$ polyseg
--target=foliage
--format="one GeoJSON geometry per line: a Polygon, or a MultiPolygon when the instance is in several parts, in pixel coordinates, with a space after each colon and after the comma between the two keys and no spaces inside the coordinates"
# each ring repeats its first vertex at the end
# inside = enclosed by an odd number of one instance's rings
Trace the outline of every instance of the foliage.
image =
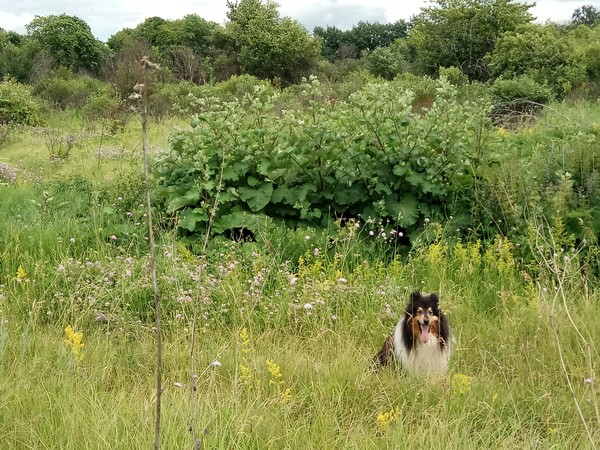
{"type": "Polygon", "coordinates": [[[378,47],[365,55],[369,69],[375,76],[379,76],[385,79],[391,80],[400,73],[408,71],[410,67],[410,51],[406,39],[399,39],[387,47],[378,47]]]}
{"type": "Polygon", "coordinates": [[[217,197],[219,205],[214,227],[217,232],[239,228],[254,229],[265,216],[283,219],[292,223],[317,224],[331,216],[357,217],[387,220],[410,231],[415,230],[426,218],[443,216],[453,212],[453,194],[468,186],[471,158],[482,151],[473,140],[475,136],[465,130],[485,119],[484,110],[468,102],[458,102],[456,92],[447,82],[439,81],[436,98],[428,109],[418,112],[412,110],[413,95],[409,90],[399,95],[395,86],[383,83],[367,85],[364,89],[351,95],[348,101],[332,104],[323,100],[317,79],[304,85],[303,101],[306,108],[279,113],[275,106],[278,95],[260,88],[252,95],[246,95],[242,101],[223,103],[213,99],[198,99],[204,110],[192,124],[192,129],[178,132],[172,136],[172,152],[156,165],[160,188],[158,197],[165,204],[167,213],[180,212],[180,227],[196,233],[205,227],[217,197]]]}
{"type": "Polygon", "coordinates": [[[495,80],[490,89],[494,99],[494,114],[498,119],[505,118],[510,119],[512,114],[532,113],[539,110],[541,105],[546,104],[552,100],[554,95],[551,89],[546,86],[539,83],[527,75],[522,75],[512,79],[501,79],[495,80]]]}
{"type": "Polygon", "coordinates": [[[588,78],[592,83],[596,83],[600,82],[600,27],[590,28],[586,26],[578,26],[569,32],[566,38],[567,45],[573,50],[576,60],[585,66],[588,78]]]}
{"type": "Polygon", "coordinates": [[[229,21],[226,26],[227,37],[237,58],[237,62],[243,73],[251,74],[260,78],[272,78],[276,77],[287,83],[299,81],[302,75],[307,75],[307,71],[315,63],[320,51],[319,42],[304,29],[300,23],[289,18],[281,18],[277,10],[277,5],[269,0],[265,3],[261,0],[240,0],[240,2],[231,5],[228,15],[229,21]]]}
{"type": "Polygon", "coordinates": [[[33,85],[33,94],[41,97],[55,107],[60,109],[73,108],[80,108],[87,104],[91,97],[107,90],[107,85],[96,79],[88,76],[81,76],[77,77],[71,72],[65,69],[52,73],[48,76],[38,80],[33,85]]]}
{"type": "Polygon", "coordinates": [[[40,119],[38,115],[38,107],[33,98],[30,89],[26,86],[10,79],[0,83],[0,124],[12,124],[35,125],[39,123],[40,119]]]}
{"type": "MultiPolygon", "coordinates": [[[[485,173],[486,182],[480,186],[482,190],[480,198],[490,216],[494,218],[504,233],[527,235],[530,224],[544,221],[553,226],[560,224],[565,227],[564,235],[576,237],[579,242],[595,242],[600,234],[600,190],[598,186],[600,175],[596,162],[597,156],[594,150],[598,144],[600,132],[596,127],[569,123],[550,130],[543,130],[535,126],[512,132],[501,129],[499,133],[505,151],[498,155],[498,163],[485,173]]],[[[555,123],[559,122],[552,111],[546,111],[544,119],[550,119],[555,123]]]]}
{"type": "Polygon", "coordinates": [[[83,69],[95,71],[99,68],[104,51],[101,43],[95,39],[87,23],[81,19],[74,16],[62,15],[36,16],[27,26],[27,30],[31,37],[40,43],[41,48],[49,53],[53,60],[55,68],[62,66],[77,71],[83,69]]]}
{"type": "Polygon", "coordinates": [[[319,27],[314,27],[313,34],[321,39],[321,49],[322,55],[330,61],[351,57],[356,58],[363,52],[368,52],[375,51],[375,49],[388,47],[397,40],[406,37],[408,28],[408,23],[402,20],[395,21],[397,22],[384,24],[377,22],[358,21],[360,22],[349,30],[343,31],[335,26],[319,27]]]}
{"type": "Polygon", "coordinates": [[[0,43],[0,77],[6,78],[10,77],[22,83],[29,81],[33,68],[44,56],[38,43],[34,40],[28,37],[12,34],[8,34],[4,41],[0,43]]]}
{"type": "Polygon", "coordinates": [[[521,75],[527,75],[539,83],[549,85],[557,96],[563,96],[585,80],[585,67],[575,56],[567,42],[561,38],[553,26],[526,25],[513,32],[508,32],[500,37],[494,50],[486,57],[491,73],[497,77],[510,78],[521,75]]]}
{"type": "Polygon", "coordinates": [[[487,80],[489,76],[483,57],[495,48],[496,42],[503,33],[514,30],[519,26],[529,22],[534,18],[528,11],[534,5],[505,0],[435,0],[432,6],[422,8],[421,12],[413,18],[413,26],[409,32],[409,43],[415,47],[418,67],[426,74],[435,75],[440,67],[457,67],[472,80],[487,80]]]}
{"type": "Polygon", "coordinates": [[[575,10],[572,15],[571,19],[571,23],[575,25],[585,25],[591,27],[595,25],[600,22],[600,10],[592,5],[583,5],[575,10]]]}

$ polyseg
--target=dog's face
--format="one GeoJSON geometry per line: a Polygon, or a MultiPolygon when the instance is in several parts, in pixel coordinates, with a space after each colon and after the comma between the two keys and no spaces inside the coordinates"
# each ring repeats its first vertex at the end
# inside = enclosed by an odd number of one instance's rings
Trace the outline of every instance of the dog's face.
{"type": "Polygon", "coordinates": [[[436,294],[424,295],[418,292],[414,292],[411,296],[409,303],[406,310],[407,319],[410,323],[414,338],[426,344],[433,334],[434,339],[438,340],[440,336],[440,321],[439,300],[436,294]]]}

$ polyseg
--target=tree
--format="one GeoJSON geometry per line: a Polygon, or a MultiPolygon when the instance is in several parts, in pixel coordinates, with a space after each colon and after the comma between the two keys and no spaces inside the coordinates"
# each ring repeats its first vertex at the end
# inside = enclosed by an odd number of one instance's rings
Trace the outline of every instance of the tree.
{"type": "Polygon", "coordinates": [[[22,83],[28,82],[34,66],[44,59],[45,55],[39,44],[28,36],[22,36],[14,32],[10,31],[4,33],[0,32],[0,79],[9,77],[13,78],[22,83]]]}
{"type": "Polygon", "coordinates": [[[347,33],[345,41],[355,46],[359,53],[365,51],[371,51],[377,48],[386,47],[390,46],[393,42],[400,38],[406,37],[408,28],[407,21],[399,20],[393,23],[385,24],[377,22],[372,23],[361,21],[349,31],[347,33]]]}
{"type": "Polygon", "coordinates": [[[277,9],[278,5],[272,1],[252,0],[241,0],[235,3],[228,2],[229,10],[227,15],[230,21],[226,24],[226,34],[241,71],[262,78],[272,78],[277,77],[283,81],[289,83],[296,81],[309,70],[311,66],[315,64],[320,52],[319,41],[310,35],[302,25],[296,21],[289,18],[281,18],[277,9]]]}
{"type": "Polygon", "coordinates": [[[459,67],[470,79],[485,80],[490,77],[483,57],[493,50],[499,37],[507,31],[513,31],[519,26],[530,22],[533,18],[529,11],[533,4],[518,3],[511,0],[434,0],[434,6],[423,8],[421,13],[413,19],[413,26],[409,33],[409,42],[414,46],[417,57],[417,63],[421,71],[427,74],[435,75],[440,67],[459,67]]]}
{"type": "Polygon", "coordinates": [[[372,51],[378,48],[388,47],[398,39],[406,37],[409,24],[401,19],[393,23],[383,24],[376,22],[373,23],[361,21],[350,30],[343,31],[336,27],[330,25],[326,28],[316,27],[313,32],[314,35],[320,37],[322,41],[322,55],[331,61],[349,56],[356,58],[363,52],[367,52],[372,51]]]}
{"type": "Polygon", "coordinates": [[[97,71],[103,55],[103,45],[95,38],[86,22],[76,17],[62,14],[61,15],[37,16],[26,26],[29,35],[40,44],[41,48],[51,56],[55,67],[65,67],[75,71],[82,69],[97,71]]]}
{"type": "Polygon", "coordinates": [[[321,54],[330,61],[333,61],[340,58],[340,48],[345,41],[346,32],[343,31],[337,27],[333,26],[327,26],[326,28],[320,27],[315,27],[313,31],[313,35],[319,37],[321,40],[321,54]]]}
{"type": "Polygon", "coordinates": [[[574,11],[572,15],[571,22],[574,25],[586,25],[592,27],[597,24],[600,20],[600,10],[591,5],[584,5],[574,11]]]}

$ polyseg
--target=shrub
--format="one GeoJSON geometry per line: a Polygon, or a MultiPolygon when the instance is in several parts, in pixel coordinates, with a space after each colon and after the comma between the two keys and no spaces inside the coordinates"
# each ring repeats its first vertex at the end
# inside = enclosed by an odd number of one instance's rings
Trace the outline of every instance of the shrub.
{"type": "Polygon", "coordinates": [[[254,76],[246,74],[242,75],[234,75],[229,80],[219,83],[214,86],[214,92],[217,97],[221,99],[240,99],[244,97],[244,95],[253,93],[256,87],[260,87],[263,89],[269,89],[274,91],[273,87],[267,80],[261,80],[254,76]]]}
{"type": "MultiPolygon", "coordinates": [[[[181,130],[171,137],[172,152],[156,164],[160,188],[158,197],[166,206],[167,213],[180,212],[180,226],[191,232],[200,231],[207,223],[213,204],[218,195],[220,207],[213,227],[218,232],[238,228],[254,228],[267,216],[294,224],[317,225],[331,217],[338,216],[387,221],[412,232],[427,218],[443,216],[460,207],[453,201],[458,190],[469,192],[470,166],[474,154],[486,154],[481,148],[482,142],[470,129],[477,129],[487,120],[482,106],[458,99],[458,92],[445,80],[438,81],[435,101],[427,110],[415,112],[412,105],[414,96],[410,91],[401,91],[392,83],[373,83],[351,95],[347,102],[324,102],[318,80],[303,84],[303,109],[280,111],[276,108],[279,95],[264,87],[238,101],[222,103],[215,99],[199,99],[205,111],[195,119],[190,130],[181,130]]],[[[466,200],[463,210],[471,207],[466,200]]]]}
{"type": "Polygon", "coordinates": [[[96,79],[87,76],[75,77],[71,72],[57,73],[37,81],[33,86],[33,94],[39,96],[50,103],[53,106],[60,109],[73,108],[80,108],[85,105],[91,97],[107,90],[108,86],[96,79]]]}
{"type": "Polygon", "coordinates": [[[499,38],[496,48],[485,58],[493,75],[500,78],[509,79],[523,75],[527,75],[540,84],[549,86],[557,97],[562,97],[570,92],[574,88],[584,82],[586,77],[586,71],[585,66],[570,46],[566,39],[562,39],[557,30],[553,26],[526,25],[513,32],[507,32],[499,38]]]}
{"type": "Polygon", "coordinates": [[[119,130],[123,130],[131,116],[131,111],[127,108],[126,104],[113,95],[102,93],[92,97],[82,109],[83,115],[88,124],[88,128],[92,128],[96,122],[101,121],[108,125],[109,130],[111,134],[115,134],[119,130]]]}
{"type": "Polygon", "coordinates": [[[498,79],[491,85],[491,90],[494,102],[493,114],[496,120],[505,119],[512,121],[516,120],[520,121],[524,117],[539,111],[540,107],[553,99],[553,93],[551,89],[528,76],[524,75],[511,79],[498,79]]]}
{"type": "Polygon", "coordinates": [[[34,100],[28,87],[10,79],[0,83],[0,124],[14,124],[35,125],[39,123],[38,106],[34,100]]]}

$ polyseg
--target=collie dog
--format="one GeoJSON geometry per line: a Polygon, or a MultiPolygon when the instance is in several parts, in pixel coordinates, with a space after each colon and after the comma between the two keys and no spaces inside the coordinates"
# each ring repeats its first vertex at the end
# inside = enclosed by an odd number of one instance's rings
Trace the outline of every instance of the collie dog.
{"type": "Polygon", "coordinates": [[[385,366],[394,361],[398,363],[408,372],[414,375],[429,377],[438,377],[446,374],[448,370],[448,365],[451,352],[452,337],[447,318],[439,309],[439,299],[436,294],[424,295],[419,292],[413,292],[403,315],[397,324],[393,332],[384,343],[382,348],[374,358],[375,365],[385,366]]]}

